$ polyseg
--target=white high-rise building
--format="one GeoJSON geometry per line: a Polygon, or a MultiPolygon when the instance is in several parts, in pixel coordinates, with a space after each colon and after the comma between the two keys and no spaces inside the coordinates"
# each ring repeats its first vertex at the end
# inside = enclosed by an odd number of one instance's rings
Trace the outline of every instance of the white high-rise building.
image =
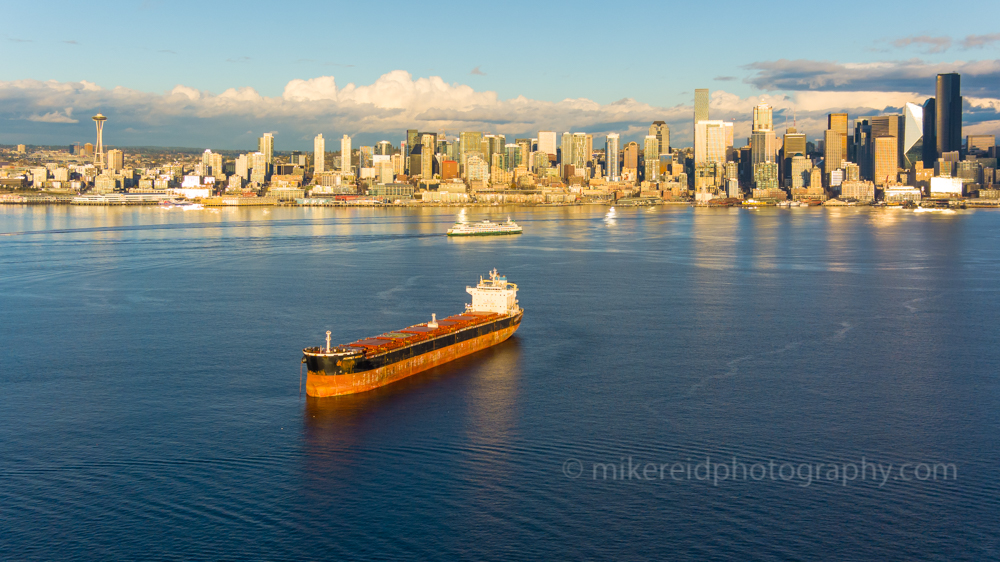
{"type": "Polygon", "coordinates": [[[321,173],[325,171],[325,139],[321,133],[314,138],[314,173],[321,173]]]}
{"type": "Polygon", "coordinates": [[[235,175],[239,176],[245,180],[249,180],[249,169],[250,169],[248,157],[246,154],[241,154],[236,158],[235,163],[235,175]]]}
{"type": "Polygon", "coordinates": [[[618,158],[620,137],[618,133],[608,133],[606,140],[606,146],[605,155],[608,181],[620,181],[621,172],[618,158]]]}
{"type": "Polygon", "coordinates": [[[773,109],[768,103],[761,103],[754,107],[753,112],[752,131],[773,130],[773,109]]]}
{"type": "Polygon", "coordinates": [[[659,173],[659,162],[660,140],[654,135],[647,135],[644,140],[644,147],[643,151],[645,174],[645,180],[652,182],[658,181],[659,173]]]}
{"type": "Polygon", "coordinates": [[[272,133],[265,133],[259,140],[259,150],[265,157],[266,163],[269,165],[273,165],[274,160],[273,156],[274,150],[274,138],[272,133]]]}
{"type": "Polygon", "coordinates": [[[711,162],[725,162],[727,149],[731,144],[733,136],[732,129],[733,123],[719,120],[707,120],[696,123],[695,134],[696,143],[694,148],[696,165],[711,162]]]}
{"type": "Polygon", "coordinates": [[[351,144],[351,138],[346,134],[344,134],[341,141],[341,171],[345,174],[350,174],[352,169],[351,162],[351,155],[352,151],[351,144]]]}
{"type": "Polygon", "coordinates": [[[539,131],[538,144],[537,152],[544,152],[553,155],[557,154],[557,134],[553,131],[539,131]]]}

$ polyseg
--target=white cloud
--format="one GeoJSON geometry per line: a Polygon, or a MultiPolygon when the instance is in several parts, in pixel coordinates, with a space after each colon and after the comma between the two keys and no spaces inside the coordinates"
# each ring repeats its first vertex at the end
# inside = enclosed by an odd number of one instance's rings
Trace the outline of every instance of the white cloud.
{"type": "MultiPolygon", "coordinates": [[[[100,112],[110,117],[104,132],[109,144],[152,144],[222,148],[247,148],[248,131],[280,131],[283,149],[308,147],[315,133],[361,135],[361,142],[372,142],[384,138],[397,142],[408,127],[454,135],[463,130],[493,131],[513,136],[533,136],[540,130],[593,132],[599,144],[604,133],[620,132],[631,140],[642,136],[652,120],[665,120],[671,128],[674,146],[690,144],[693,109],[689,104],[663,108],[627,97],[607,104],[580,97],[548,102],[519,96],[503,100],[493,91],[479,91],[467,85],[446,82],[440,77],[415,78],[404,70],[388,72],[369,85],[348,84],[340,88],[333,76],[291,80],[280,96],[268,97],[249,87],[231,88],[217,94],[181,85],[159,95],[120,87],[106,89],[88,82],[22,81],[0,82],[0,120],[23,124],[0,132],[0,141],[63,144],[91,136],[93,128],[72,118],[72,110],[87,115],[100,112]],[[62,130],[62,137],[31,137],[50,133],[28,126],[30,121],[79,125],[62,130]]],[[[846,110],[852,115],[868,115],[903,106],[906,101],[921,102],[927,97],[915,91],[837,90],[768,91],[764,95],[744,97],[720,89],[712,92],[710,107],[712,118],[735,121],[738,139],[748,134],[752,107],[763,101],[775,107],[775,123],[780,129],[794,117],[799,128],[817,136],[825,126],[825,113],[846,110]]],[[[970,107],[965,117],[970,124],[995,120],[1000,109],[996,96],[967,97],[970,107]]],[[[878,68],[868,65],[864,72],[878,72],[878,68]]]]}
{"type": "Polygon", "coordinates": [[[71,114],[73,110],[72,107],[67,107],[63,113],[54,111],[41,115],[34,114],[27,117],[25,119],[32,122],[51,123],[79,123],[79,120],[73,118],[71,114]]]}

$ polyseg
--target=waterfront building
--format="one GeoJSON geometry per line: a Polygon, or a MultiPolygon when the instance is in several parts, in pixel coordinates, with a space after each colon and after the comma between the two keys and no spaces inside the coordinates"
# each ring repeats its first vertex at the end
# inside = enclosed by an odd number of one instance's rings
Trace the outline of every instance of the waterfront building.
{"type": "Polygon", "coordinates": [[[873,201],[875,196],[875,184],[869,181],[862,181],[853,180],[849,181],[845,181],[841,184],[840,197],[843,199],[855,199],[859,201],[873,201]]]}

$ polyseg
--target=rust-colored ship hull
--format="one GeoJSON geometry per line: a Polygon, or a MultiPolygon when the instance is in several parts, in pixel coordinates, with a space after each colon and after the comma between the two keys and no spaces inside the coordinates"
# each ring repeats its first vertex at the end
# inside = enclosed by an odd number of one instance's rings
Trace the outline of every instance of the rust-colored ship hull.
{"type": "Polygon", "coordinates": [[[383,386],[503,342],[517,330],[519,323],[510,327],[420,355],[388,365],[367,371],[338,375],[327,375],[322,372],[309,371],[307,375],[306,391],[309,396],[318,397],[327,397],[365,392],[383,386]]]}

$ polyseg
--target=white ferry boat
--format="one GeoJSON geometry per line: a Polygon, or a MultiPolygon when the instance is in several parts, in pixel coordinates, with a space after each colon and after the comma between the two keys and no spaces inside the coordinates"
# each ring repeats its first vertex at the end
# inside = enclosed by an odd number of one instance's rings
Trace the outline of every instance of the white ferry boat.
{"type": "Polygon", "coordinates": [[[522,228],[508,217],[506,222],[502,223],[494,223],[488,220],[470,224],[464,223],[457,223],[447,231],[447,236],[481,236],[498,235],[521,234],[522,228]]]}

